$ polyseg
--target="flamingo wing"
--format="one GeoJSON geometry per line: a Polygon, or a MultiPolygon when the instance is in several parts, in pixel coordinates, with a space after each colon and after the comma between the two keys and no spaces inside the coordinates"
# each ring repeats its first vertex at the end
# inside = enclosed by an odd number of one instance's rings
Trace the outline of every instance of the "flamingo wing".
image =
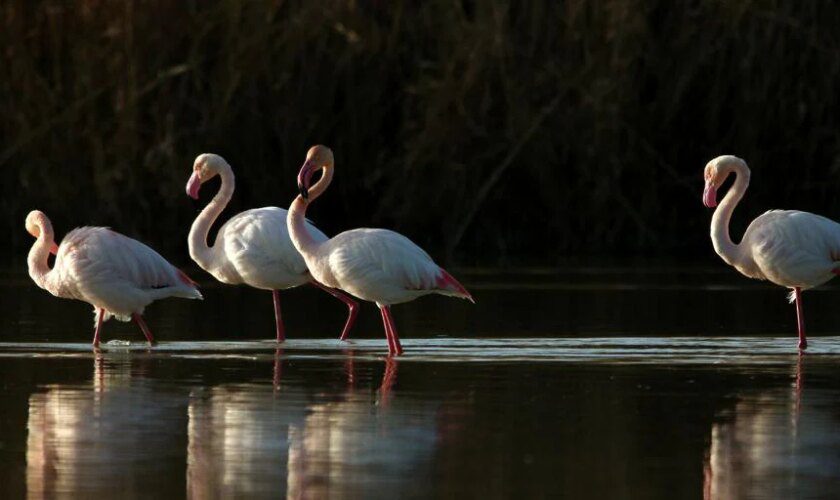
{"type": "Polygon", "coordinates": [[[357,296],[382,303],[399,303],[427,293],[435,292],[467,298],[469,294],[448,273],[438,266],[426,252],[406,237],[398,233],[382,229],[356,229],[339,234],[330,241],[332,249],[329,254],[329,266],[341,287],[357,296]]]}
{"type": "Polygon", "coordinates": [[[145,244],[104,227],[83,227],[71,231],[64,239],[59,249],[55,268],[60,274],[62,281],[74,296],[88,301],[92,298],[112,295],[145,293],[150,301],[161,297],[174,295],[192,298],[201,297],[192,280],[145,244]]]}
{"type": "Polygon", "coordinates": [[[766,213],[756,219],[748,228],[743,241],[751,251],[753,260],[765,278],[783,286],[808,288],[819,285],[829,280],[840,259],[840,224],[818,215],[806,212],[774,210],[766,213]]]}
{"type": "MultiPolygon", "coordinates": [[[[272,289],[300,285],[305,279],[307,268],[303,258],[294,247],[289,236],[286,223],[287,211],[277,207],[265,207],[245,211],[228,220],[220,230],[216,243],[224,254],[229,267],[226,274],[233,277],[229,282],[243,282],[259,287],[272,289]]],[[[310,232],[320,241],[326,241],[328,237],[309,223],[310,232]]]]}

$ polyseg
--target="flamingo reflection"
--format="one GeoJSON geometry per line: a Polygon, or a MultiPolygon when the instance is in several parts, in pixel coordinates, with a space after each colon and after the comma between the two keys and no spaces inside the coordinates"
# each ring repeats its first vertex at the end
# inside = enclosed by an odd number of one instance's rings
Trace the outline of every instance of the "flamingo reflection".
{"type": "Polygon", "coordinates": [[[835,453],[840,441],[837,418],[825,402],[830,396],[826,393],[806,390],[805,359],[799,356],[792,373],[790,388],[772,389],[740,397],[731,411],[722,414],[711,430],[711,441],[704,462],[704,499],[752,498],[816,498],[826,491],[836,491],[840,484],[836,471],[840,469],[840,457],[835,453]]]}
{"type": "Polygon", "coordinates": [[[364,383],[367,377],[359,374],[352,352],[348,352],[344,367],[348,382],[340,389],[328,389],[312,394],[299,385],[283,381],[279,375],[289,376],[295,365],[284,366],[283,352],[276,351],[274,360],[272,388],[262,384],[227,384],[191,394],[189,408],[187,493],[194,498],[244,496],[285,490],[290,498],[316,498],[331,492],[350,496],[362,494],[371,479],[385,472],[382,494],[392,488],[395,494],[407,475],[430,462],[436,436],[436,406],[396,398],[394,394],[397,381],[398,363],[394,358],[386,359],[381,381],[375,387],[364,383]]]}
{"type": "Polygon", "coordinates": [[[143,360],[133,367],[130,354],[97,354],[93,359],[93,379],[85,383],[48,385],[30,396],[29,405],[26,462],[26,481],[29,498],[49,498],[70,494],[81,496],[106,493],[114,495],[137,493],[138,484],[128,482],[143,463],[142,473],[157,478],[157,484],[162,486],[172,476],[164,470],[164,459],[173,453],[184,453],[172,444],[184,419],[184,406],[165,395],[156,393],[135,375],[145,369],[143,360]]]}

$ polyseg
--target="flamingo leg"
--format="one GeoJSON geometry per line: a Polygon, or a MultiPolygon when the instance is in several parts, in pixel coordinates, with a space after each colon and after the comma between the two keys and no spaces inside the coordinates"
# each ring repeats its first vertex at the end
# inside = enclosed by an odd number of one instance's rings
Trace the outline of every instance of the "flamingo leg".
{"type": "Polygon", "coordinates": [[[140,314],[132,313],[132,318],[137,324],[141,329],[150,345],[155,345],[156,342],[150,330],[140,314]]]}
{"type": "Polygon", "coordinates": [[[798,346],[800,350],[805,350],[807,347],[807,341],[805,331],[805,324],[802,306],[801,287],[795,287],[794,290],[795,300],[797,313],[798,327],[799,342],[798,346]]]}
{"type": "Polygon", "coordinates": [[[394,324],[393,318],[390,312],[390,306],[384,306],[382,310],[383,311],[383,315],[389,327],[390,338],[390,342],[389,346],[392,345],[393,347],[393,351],[389,351],[390,354],[398,356],[402,354],[403,352],[396,328],[394,324]]]}
{"type": "Polygon", "coordinates": [[[395,348],[392,339],[392,335],[391,328],[388,321],[387,317],[385,313],[385,306],[379,306],[386,338],[387,344],[388,342],[389,355],[393,355],[395,348]]]}
{"type": "Polygon", "coordinates": [[[354,325],[358,311],[359,306],[357,302],[349,297],[348,295],[336,289],[331,288],[313,280],[309,282],[314,286],[325,291],[346,304],[349,309],[349,314],[346,322],[341,334],[340,339],[342,341],[346,340],[353,325],[354,325]]]}
{"type": "Polygon", "coordinates": [[[276,325],[276,341],[279,343],[285,341],[285,332],[281,314],[281,307],[280,303],[279,290],[274,289],[276,290],[272,290],[274,308],[276,325]]]}
{"type": "Polygon", "coordinates": [[[93,347],[98,347],[100,343],[100,336],[104,315],[104,309],[99,307],[98,312],[97,324],[95,330],[93,341],[92,343],[93,347]]]}

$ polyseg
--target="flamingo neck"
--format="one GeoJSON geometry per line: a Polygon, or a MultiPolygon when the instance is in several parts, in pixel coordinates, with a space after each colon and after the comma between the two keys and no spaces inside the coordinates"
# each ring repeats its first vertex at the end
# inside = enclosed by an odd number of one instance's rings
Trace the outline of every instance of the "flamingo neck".
{"type": "Polygon", "coordinates": [[[206,270],[211,267],[214,257],[214,248],[208,245],[207,241],[210,229],[231,199],[235,188],[235,177],[229,166],[225,165],[218,173],[221,178],[221,187],[211,201],[201,212],[192,224],[188,239],[189,252],[192,259],[206,270]]]}
{"type": "Polygon", "coordinates": [[[308,206],[326,190],[332,179],[332,166],[324,166],[322,169],[322,176],[315,185],[310,188],[308,200],[299,195],[295,198],[290,207],[287,222],[288,230],[293,244],[298,251],[303,256],[305,260],[316,253],[320,243],[312,235],[306,225],[306,210],[308,206]]]}
{"type": "Polygon", "coordinates": [[[40,288],[47,289],[48,274],[51,272],[48,261],[51,247],[54,243],[54,235],[52,227],[48,220],[43,222],[40,227],[40,234],[33,245],[29,252],[27,261],[29,275],[40,288]]]}
{"type": "Polygon", "coordinates": [[[728,191],[722,201],[714,212],[711,223],[711,238],[716,252],[726,262],[731,265],[736,265],[741,254],[741,248],[731,240],[729,232],[729,225],[733,211],[744,195],[749,184],[750,174],[748,167],[741,162],[733,166],[731,171],[736,175],[733,186],[728,191]]]}

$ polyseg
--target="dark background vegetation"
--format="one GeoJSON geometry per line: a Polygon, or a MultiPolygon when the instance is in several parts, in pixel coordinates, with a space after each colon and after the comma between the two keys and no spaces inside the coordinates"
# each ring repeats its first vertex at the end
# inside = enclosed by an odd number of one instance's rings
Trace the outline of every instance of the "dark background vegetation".
{"type": "Polygon", "coordinates": [[[499,0],[353,1],[56,1],[0,0],[0,230],[14,259],[32,244],[22,225],[27,211],[38,207],[51,216],[59,234],[83,224],[108,225],[156,246],[175,262],[186,260],[186,234],[193,218],[218,185],[213,182],[196,204],[183,191],[195,155],[213,151],[229,159],[238,177],[232,210],[268,205],[288,206],[295,193],[295,176],[309,145],[322,142],[335,149],[337,168],[333,187],[315,205],[310,215],[328,234],[359,226],[382,226],[402,231],[443,262],[471,265],[553,265],[568,257],[709,256],[708,212],[701,204],[702,166],[718,153],[738,154],[753,166],[752,185],[733,227],[736,238],[749,219],[769,208],[801,208],[840,218],[839,109],[840,3],[832,1],[559,0],[524,2],[499,0]]]}

